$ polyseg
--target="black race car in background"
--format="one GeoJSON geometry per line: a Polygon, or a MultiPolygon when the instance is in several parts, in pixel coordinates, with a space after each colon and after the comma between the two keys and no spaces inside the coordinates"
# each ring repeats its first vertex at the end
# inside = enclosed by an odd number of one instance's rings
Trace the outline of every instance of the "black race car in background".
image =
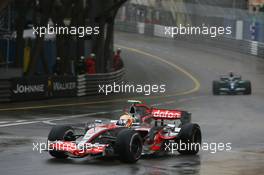
{"type": "Polygon", "coordinates": [[[234,75],[233,73],[229,73],[229,75],[225,75],[220,77],[220,80],[217,80],[213,81],[213,89],[212,87],[213,93],[214,95],[227,94],[235,95],[236,94],[244,94],[248,95],[252,93],[251,84],[251,82],[247,80],[242,80],[242,77],[239,75],[234,75]]]}

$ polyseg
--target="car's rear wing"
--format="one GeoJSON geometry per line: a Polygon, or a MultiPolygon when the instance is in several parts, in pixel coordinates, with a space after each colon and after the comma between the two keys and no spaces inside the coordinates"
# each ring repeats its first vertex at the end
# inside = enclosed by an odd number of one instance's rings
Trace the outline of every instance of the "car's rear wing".
{"type": "Polygon", "coordinates": [[[153,118],[153,119],[158,120],[182,120],[182,121],[187,119],[189,121],[191,117],[191,113],[187,112],[188,111],[175,110],[159,109],[152,108],[151,110],[151,114],[153,118]]]}
{"type": "Polygon", "coordinates": [[[152,117],[157,120],[175,120],[180,119],[182,115],[182,111],[177,110],[173,110],[159,109],[152,109],[151,112],[152,117]]]}

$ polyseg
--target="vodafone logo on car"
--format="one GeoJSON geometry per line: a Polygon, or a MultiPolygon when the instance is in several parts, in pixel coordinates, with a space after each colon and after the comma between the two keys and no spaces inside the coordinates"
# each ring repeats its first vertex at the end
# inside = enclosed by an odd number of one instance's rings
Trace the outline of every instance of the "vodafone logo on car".
{"type": "Polygon", "coordinates": [[[180,111],[170,110],[169,110],[153,109],[152,112],[152,114],[154,117],[168,119],[177,119],[181,118],[181,113],[180,111]]]}

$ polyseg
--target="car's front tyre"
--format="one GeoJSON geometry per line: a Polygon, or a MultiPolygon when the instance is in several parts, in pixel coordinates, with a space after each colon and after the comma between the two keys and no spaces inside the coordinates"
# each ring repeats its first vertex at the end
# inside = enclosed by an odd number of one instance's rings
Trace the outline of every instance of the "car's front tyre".
{"type": "MultiPolygon", "coordinates": [[[[71,126],[59,125],[58,126],[54,126],[51,130],[48,136],[48,142],[61,141],[75,141],[74,132],[73,128],[71,126]]],[[[53,150],[49,150],[49,154],[54,157],[60,159],[65,159],[69,156],[64,153],[64,152],[53,150]]]]}
{"type": "Polygon", "coordinates": [[[121,161],[128,163],[134,163],[140,159],[142,152],[142,148],[143,148],[142,144],[142,140],[141,137],[139,133],[133,130],[129,129],[125,129],[121,131],[120,132],[117,137],[115,147],[116,152],[118,155],[121,161]]]}

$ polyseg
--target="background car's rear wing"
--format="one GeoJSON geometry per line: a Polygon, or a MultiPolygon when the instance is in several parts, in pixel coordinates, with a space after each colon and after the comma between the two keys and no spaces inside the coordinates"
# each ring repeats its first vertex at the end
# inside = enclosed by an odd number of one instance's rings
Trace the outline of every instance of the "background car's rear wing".
{"type": "MultiPolygon", "coordinates": [[[[230,78],[230,76],[228,75],[220,75],[220,79],[225,80],[231,79],[230,78]]],[[[241,79],[242,78],[241,75],[234,75],[233,79],[234,78],[237,79],[241,79]]]]}
{"type": "Polygon", "coordinates": [[[187,112],[188,111],[175,110],[159,109],[152,108],[151,111],[152,118],[156,120],[181,120],[182,123],[187,123],[191,121],[191,113],[187,112]]]}

